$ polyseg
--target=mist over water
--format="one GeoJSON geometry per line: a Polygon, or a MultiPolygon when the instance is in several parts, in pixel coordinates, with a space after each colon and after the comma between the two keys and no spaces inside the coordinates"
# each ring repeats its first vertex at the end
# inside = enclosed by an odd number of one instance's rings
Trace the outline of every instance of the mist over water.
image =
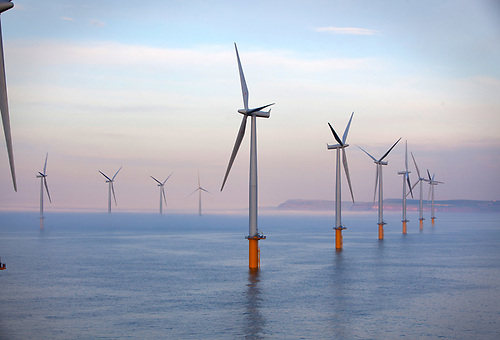
{"type": "Polygon", "coordinates": [[[424,229],[420,232],[417,217],[409,214],[408,235],[402,235],[400,214],[386,214],[385,240],[377,240],[376,214],[370,213],[348,213],[344,215],[344,251],[334,251],[333,215],[261,214],[258,225],[268,238],[261,242],[261,269],[257,272],[248,271],[248,241],[244,239],[248,231],[248,217],[244,215],[207,215],[203,216],[138,214],[47,214],[42,231],[36,213],[0,213],[0,254],[8,269],[0,273],[0,339],[174,338],[245,338],[256,339],[325,338],[364,339],[405,337],[410,338],[495,339],[500,332],[500,214],[439,214],[433,228],[430,219],[424,221],[424,229]]]}

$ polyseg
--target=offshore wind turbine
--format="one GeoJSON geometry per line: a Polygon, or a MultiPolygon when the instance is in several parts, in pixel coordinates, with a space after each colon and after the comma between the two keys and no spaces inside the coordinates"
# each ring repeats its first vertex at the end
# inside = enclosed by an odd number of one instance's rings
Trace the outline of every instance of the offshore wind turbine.
{"type": "Polygon", "coordinates": [[[162,210],[163,200],[165,203],[165,207],[167,206],[166,195],[165,196],[164,186],[168,179],[171,177],[172,173],[162,182],[161,182],[154,177],[152,176],[150,176],[158,185],[160,188],[160,197],[159,210],[160,214],[162,214],[162,210]]]}
{"type": "MultiPolygon", "coordinates": [[[[48,153],[47,152],[44,165],[43,172],[38,172],[37,176],[35,177],[40,178],[41,182],[40,183],[40,219],[44,218],[43,211],[43,207],[44,187],[45,187],[46,192],[50,203],[51,203],[51,199],[47,183],[47,176],[46,169],[47,165],[48,153]]],[[[40,226],[43,226],[42,222],[40,226]]]]}
{"type": "Polygon", "coordinates": [[[211,193],[201,186],[199,171],[198,174],[198,188],[189,195],[188,196],[188,197],[192,195],[197,192],[198,192],[198,209],[198,216],[202,216],[202,204],[201,195],[202,191],[207,193],[211,193]]]}
{"type": "MultiPolygon", "coordinates": [[[[5,65],[4,58],[2,37],[1,28],[1,23],[0,26],[0,108],[6,144],[10,167],[14,190],[17,191],[16,177],[15,172],[14,159],[12,141],[10,122],[9,113],[7,92],[5,70],[5,65]]],[[[0,14],[10,9],[14,6],[11,0],[0,0],[0,14]]]]}
{"type": "Polygon", "coordinates": [[[428,169],[427,171],[428,176],[428,180],[427,180],[430,186],[429,189],[429,195],[432,195],[431,206],[431,217],[432,225],[434,225],[435,215],[434,195],[434,186],[438,185],[439,184],[444,184],[444,182],[442,182],[434,180],[435,174],[433,174],[431,178],[430,174],[428,169]]]}
{"type": "Polygon", "coordinates": [[[101,171],[99,169],[99,173],[101,173],[106,179],[106,183],[108,183],[108,213],[111,213],[111,195],[112,193],[115,203],[115,205],[117,205],[115,193],[113,184],[116,177],[122,167],[121,166],[112,178],[110,178],[101,171]]]}
{"type": "Polygon", "coordinates": [[[384,162],[383,160],[392,150],[401,139],[400,137],[385,154],[378,160],[362,148],[358,146],[361,150],[367,154],[371,158],[372,158],[377,167],[376,168],[375,190],[374,195],[374,201],[377,191],[377,182],[379,187],[378,204],[378,221],[379,231],[378,236],[379,240],[384,239],[384,234],[383,225],[386,224],[383,220],[383,185],[382,166],[388,164],[388,162],[384,162]]]}
{"type": "Polygon", "coordinates": [[[274,104],[274,103],[255,108],[250,109],[248,105],[249,94],[239,56],[237,47],[235,42],[235,48],[239,71],[244,107],[244,109],[237,110],[243,117],[237,136],[230,158],[221,188],[222,191],[244,136],[248,116],[251,120],[250,162],[249,183],[249,235],[246,237],[249,241],[249,269],[257,269],[260,265],[260,254],[258,244],[258,240],[267,238],[260,233],[257,226],[258,208],[258,192],[257,187],[258,183],[257,176],[257,145],[256,118],[270,118],[270,111],[261,111],[265,108],[274,104]]]}
{"type": "Polygon", "coordinates": [[[418,177],[418,181],[411,187],[413,188],[419,183],[420,190],[419,199],[419,212],[420,230],[424,229],[423,228],[423,219],[424,221],[423,214],[423,190],[422,183],[424,181],[428,181],[423,177],[422,177],[419,171],[419,169],[415,160],[413,153],[411,153],[412,158],[417,172],[418,177]]]}
{"type": "Polygon", "coordinates": [[[412,188],[410,182],[409,176],[410,172],[408,169],[407,145],[407,140],[405,143],[405,170],[403,171],[399,171],[398,174],[403,175],[403,179],[402,210],[402,217],[403,229],[402,233],[405,234],[407,233],[407,224],[408,220],[406,216],[406,195],[407,197],[406,186],[408,185],[409,190],[412,197],[413,199],[413,195],[412,188]]]}
{"type": "Polygon", "coordinates": [[[342,249],[342,230],[346,229],[341,222],[341,178],[340,153],[342,150],[342,160],[353,203],[354,203],[354,199],[348,167],[347,159],[345,151],[345,148],[349,146],[346,142],[347,136],[354,112],[353,112],[345,129],[342,139],[341,140],[329,122],[328,124],[334,137],[338,144],[331,145],[327,144],[327,150],[336,149],[336,176],[335,203],[336,201],[335,210],[336,219],[335,224],[335,246],[337,250],[342,249]]]}

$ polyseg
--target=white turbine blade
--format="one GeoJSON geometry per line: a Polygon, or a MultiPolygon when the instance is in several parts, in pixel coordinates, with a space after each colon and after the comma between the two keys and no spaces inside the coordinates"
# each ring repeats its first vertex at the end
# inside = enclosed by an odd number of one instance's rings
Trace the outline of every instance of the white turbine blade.
{"type": "MultiPolygon", "coordinates": [[[[5,74],[5,70],[2,38],[1,25],[0,28],[0,110],[1,112],[5,138],[12,178],[14,190],[17,191],[16,177],[15,172],[14,160],[11,131],[9,113],[7,91],[5,74]]],[[[10,3],[8,4],[2,4],[2,11],[6,10],[12,7],[14,5],[10,3]]]]}
{"type": "Polygon", "coordinates": [[[377,159],[376,159],[370,154],[362,148],[359,146],[357,147],[359,148],[364,152],[371,158],[376,162],[377,162],[377,159]]]}
{"type": "Polygon", "coordinates": [[[378,178],[379,174],[378,169],[378,164],[376,167],[376,173],[375,184],[374,197],[373,202],[375,202],[376,198],[377,189],[378,185],[378,178]]]}
{"type": "Polygon", "coordinates": [[[170,177],[172,176],[173,172],[165,179],[165,181],[161,184],[163,185],[167,182],[170,177]]]}
{"type": "Polygon", "coordinates": [[[113,181],[115,178],[122,168],[122,165],[115,174],[112,179],[113,181]]]}
{"type": "Polygon", "coordinates": [[[43,177],[43,179],[45,187],[50,203],[51,203],[51,198],[48,187],[46,177],[43,177]]]}
{"type": "Polygon", "coordinates": [[[355,203],[350,177],[348,166],[348,164],[345,150],[343,147],[342,149],[343,163],[345,172],[351,195],[351,196],[353,203],[355,203]]]}
{"type": "Polygon", "coordinates": [[[400,137],[398,140],[398,141],[395,142],[392,146],[382,157],[383,158],[380,158],[379,162],[383,160],[392,150],[398,143],[401,139],[400,137]]]}
{"type": "Polygon", "coordinates": [[[116,207],[117,205],[117,203],[115,194],[113,182],[110,183],[111,187],[113,196],[115,203],[116,207]]]}
{"type": "Polygon", "coordinates": [[[153,176],[149,176],[160,185],[162,185],[162,183],[154,177],[153,176]]]}
{"type": "Polygon", "coordinates": [[[47,152],[46,157],[44,167],[43,173],[46,174],[46,170],[47,162],[48,154],[47,152]]]}
{"type": "Polygon", "coordinates": [[[243,99],[244,105],[245,110],[248,110],[248,99],[249,95],[243,71],[241,64],[237,47],[236,43],[234,43],[236,52],[238,65],[242,92],[243,99]]]}
{"type": "Polygon", "coordinates": [[[407,139],[405,142],[405,169],[407,173],[408,171],[408,164],[407,149],[407,139]]]}
{"type": "Polygon", "coordinates": [[[161,188],[161,191],[165,204],[166,207],[167,205],[166,197],[163,185],[161,188]]]}
{"type": "Polygon", "coordinates": [[[432,185],[433,184],[429,183],[429,188],[428,197],[427,201],[429,201],[431,195],[432,185]]]}
{"type": "Polygon", "coordinates": [[[199,170],[198,168],[198,187],[201,187],[200,177],[199,170]]]}
{"type": "Polygon", "coordinates": [[[238,133],[233,149],[224,178],[223,183],[221,187],[221,192],[223,189],[226,181],[232,166],[235,158],[240,146],[245,133],[247,119],[248,115],[244,115],[238,133]]]}
{"type": "Polygon", "coordinates": [[[101,171],[99,169],[99,173],[101,173],[107,180],[112,181],[110,178],[101,171]]]}
{"type": "Polygon", "coordinates": [[[411,153],[412,158],[417,172],[418,177],[421,178],[418,166],[417,165],[417,164],[413,155],[413,153],[411,153]]]}
{"type": "Polygon", "coordinates": [[[352,112],[350,119],[348,123],[344,132],[342,140],[342,144],[345,144],[346,142],[347,137],[350,126],[353,116],[354,112],[352,112]]]}
{"type": "Polygon", "coordinates": [[[212,194],[210,192],[201,187],[199,189],[210,194],[212,194]]]}

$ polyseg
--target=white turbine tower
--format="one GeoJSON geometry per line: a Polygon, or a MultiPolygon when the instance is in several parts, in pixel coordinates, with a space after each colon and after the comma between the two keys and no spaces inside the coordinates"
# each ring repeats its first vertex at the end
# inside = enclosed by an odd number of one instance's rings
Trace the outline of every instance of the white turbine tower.
{"type": "Polygon", "coordinates": [[[442,182],[434,180],[435,176],[435,174],[432,175],[432,178],[429,172],[429,170],[427,170],[428,178],[428,180],[427,180],[430,186],[429,189],[429,195],[432,195],[431,206],[431,217],[432,225],[434,225],[435,215],[434,195],[434,186],[438,185],[439,184],[444,184],[444,182],[442,182]]]}
{"type": "Polygon", "coordinates": [[[408,169],[407,145],[407,141],[406,140],[405,147],[405,170],[403,171],[399,171],[398,173],[399,175],[403,175],[403,185],[402,212],[403,234],[407,234],[407,224],[408,220],[406,216],[406,198],[407,194],[406,187],[408,185],[409,190],[412,197],[413,199],[413,195],[412,188],[410,182],[409,176],[410,172],[408,169]]]}
{"type": "Polygon", "coordinates": [[[392,145],[392,147],[378,160],[371,155],[365,150],[358,146],[362,151],[366,153],[369,157],[373,159],[374,163],[377,165],[376,172],[375,188],[374,197],[374,202],[377,190],[377,182],[379,187],[378,206],[378,218],[379,234],[378,239],[384,239],[383,225],[386,224],[383,220],[383,185],[382,166],[388,164],[388,162],[384,162],[383,160],[392,150],[401,139],[401,138],[392,145]]]}
{"type": "Polygon", "coordinates": [[[257,142],[256,121],[257,117],[266,118],[270,118],[270,111],[261,111],[265,108],[274,104],[274,103],[255,108],[250,109],[248,105],[249,94],[238,52],[236,44],[235,46],[236,53],[239,71],[244,107],[245,108],[237,111],[242,114],[243,118],[238,132],[221,188],[222,191],[240,146],[245,133],[247,118],[251,118],[250,162],[249,185],[249,235],[246,237],[249,241],[249,268],[254,269],[259,268],[259,255],[258,240],[266,238],[259,231],[257,225],[258,210],[257,169],[257,142]]]}
{"type": "Polygon", "coordinates": [[[353,116],[354,112],[353,112],[345,129],[342,139],[339,138],[339,137],[329,122],[328,124],[334,137],[338,144],[332,145],[327,145],[327,150],[336,149],[336,180],[335,201],[336,203],[335,208],[335,212],[336,220],[334,228],[336,232],[336,249],[338,250],[342,249],[342,230],[346,229],[343,225],[341,221],[341,179],[340,152],[342,149],[342,158],[344,169],[349,187],[353,203],[354,203],[354,199],[348,167],[347,159],[345,151],[345,148],[349,146],[346,142],[347,137],[349,129],[353,116]]]}
{"type": "Polygon", "coordinates": [[[201,186],[199,171],[198,174],[198,188],[189,195],[188,196],[188,197],[192,195],[197,192],[198,192],[198,204],[199,202],[198,209],[198,216],[202,216],[202,206],[201,195],[202,191],[207,193],[211,193],[201,186]]]}
{"type": "Polygon", "coordinates": [[[423,188],[422,183],[424,181],[428,181],[423,177],[422,177],[419,171],[419,169],[415,160],[413,153],[411,153],[412,158],[417,172],[418,177],[418,181],[411,187],[413,188],[419,183],[420,190],[419,199],[419,212],[420,230],[424,229],[423,228],[423,219],[424,221],[423,214],[423,188]]]}
{"type": "Polygon", "coordinates": [[[101,171],[99,171],[106,179],[106,183],[108,183],[108,213],[111,213],[111,195],[112,193],[115,203],[115,205],[117,205],[115,193],[113,184],[115,179],[115,178],[121,169],[122,168],[121,166],[112,178],[110,178],[101,171]]]}
{"type": "Polygon", "coordinates": [[[46,170],[47,164],[48,154],[47,152],[46,156],[43,172],[38,172],[38,175],[35,177],[40,178],[41,182],[40,183],[40,219],[44,219],[43,211],[43,207],[44,187],[45,187],[46,192],[50,203],[51,203],[51,199],[47,183],[47,175],[46,170]]]}
{"type": "Polygon", "coordinates": [[[160,199],[159,208],[160,214],[162,214],[162,210],[163,200],[165,203],[165,207],[167,207],[166,194],[165,196],[164,186],[165,184],[168,180],[171,177],[172,173],[164,180],[166,181],[161,182],[154,177],[152,176],[150,176],[158,185],[160,188],[160,199]]]}
{"type": "MultiPolygon", "coordinates": [[[[12,141],[9,113],[7,92],[5,72],[5,68],[2,37],[1,28],[0,24],[0,108],[5,138],[11,172],[12,181],[13,181],[14,190],[17,191],[17,188],[15,172],[14,159],[12,141]]],[[[0,0],[0,14],[10,9],[14,6],[10,0],[0,0]]]]}

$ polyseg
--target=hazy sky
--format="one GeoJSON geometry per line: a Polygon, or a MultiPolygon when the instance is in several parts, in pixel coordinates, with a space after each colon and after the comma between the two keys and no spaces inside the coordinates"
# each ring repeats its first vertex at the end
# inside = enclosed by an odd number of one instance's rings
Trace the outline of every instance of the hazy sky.
{"type": "MultiPolygon", "coordinates": [[[[158,208],[159,190],[150,175],[162,180],[174,172],[165,186],[169,209],[197,209],[197,195],[187,197],[196,187],[199,168],[202,186],[213,194],[205,196],[204,207],[215,209],[246,208],[248,201],[249,130],[223,192],[219,191],[242,116],[236,111],[243,106],[233,42],[237,42],[253,107],[275,102],[270,119],[258,119],[259,206],[275,206],[288,199],[334,199],[335,151],[327,151],[325,143],[334,143],[327,121],[342,135],[351,111],[355,112],[348,140],[351,145],[347,150],[355,197],[359,201],[373,200],[375,165],[356,145],[379,157],[401,136],[403,140],[388,157],[389,165],[384,168],[385,198],[400,198],[403,180],[396,172],[404,169],[404,139],[415,156],[421,170],[427,169],[445,184],[436,188],[436,199],[500,199],[500,65],[500,4],[497,0],[401,1],[126,1],[17,0],[14,8],[1,15],[18,191],[13,191],[3,136],[0,147],[0,209],[38,209],[39,187],[38,174],[48,151],[48,182],[53,202],[45,209],[107,209],[107,186],[98,169],[111,176],[123,165],[116,179],[117,211],[158,208]]],[[[416,180],[414,165],[410,162],[412,182],[416,180]]],[[[349,199],[348,190],[343,190],[344,201],[349,199]]]]}

